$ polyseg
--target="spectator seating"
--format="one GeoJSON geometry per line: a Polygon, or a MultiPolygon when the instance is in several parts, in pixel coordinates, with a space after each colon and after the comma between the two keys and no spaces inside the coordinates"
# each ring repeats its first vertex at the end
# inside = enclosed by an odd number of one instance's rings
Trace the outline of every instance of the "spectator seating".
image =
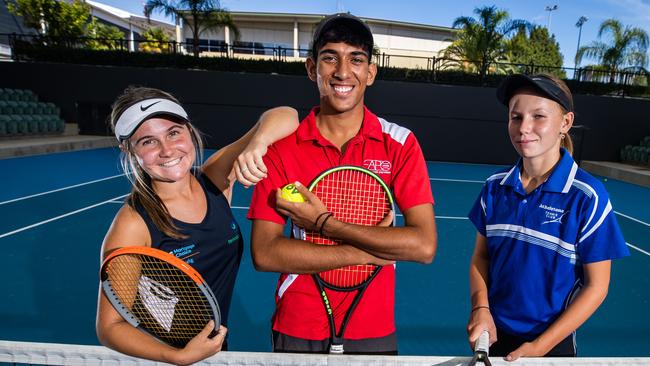
{"type": "Polygon", "coordinates": [[[60,134],[64,132],[65,125],[63,120],[60,117],[60,109],[52,103],[40,102],[37,96],[31,90],[0,88],[0,137],[13,136],[45,135],[60,134]]]}
{"type": "Polygon", "coordinates": [[[622,148],[620,155],[622,161],[629,163],[650,165],[650,136],[646,136],[640,141],[639,145],[628,145],[622,148]]]}

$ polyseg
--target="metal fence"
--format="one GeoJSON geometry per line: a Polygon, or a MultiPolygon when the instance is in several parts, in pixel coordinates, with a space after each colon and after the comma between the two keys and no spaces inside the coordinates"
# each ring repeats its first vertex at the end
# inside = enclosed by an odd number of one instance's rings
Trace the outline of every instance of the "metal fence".
{"type": "MultiPolygon", "coordinates": [[[[610,84],[623,87],[630,86],[648,87],[650,83],[650,74],[645,69],[621,70],[611,71],[595,67],[573,68],[528,64],[522,64],[499,62],[490,62],[485,68],[485,75],[480,75],[481,61],[451,59],[446,57],[404,55],[382,52],[372,56],[379,69],[379,78],[421,81],[426,82],[448,82],[453,79],[472,84],[488,84],[491,79],[498,79],[502,75],[517,73],[533,74],[542,72],[553,74],[561,78],[581,82],[610,84]]],[[[142,39],[109,39],[88,37],[70,38],[57,38],[34,35],[0,34],[0,45],[5,39],[12,49],[17,41],[46,46],[56,46],[79,49],[112,50],[151,53],[192,55],[195,47],[193,43],[169,41],[153,41],[142,39]]],[[[266,60],[281,62],[290,62],[303,61],[309,55],[310,49],[297,49],[280,46],[270,47],[258,43],[246,42],[237,42],[230,44],[220,41],[210,43],[198,45],[198,56],[203,57],[215,57],[239,59],[266,60]]],[[[13,58],[19,57],[13,52],[13,58]]]]}

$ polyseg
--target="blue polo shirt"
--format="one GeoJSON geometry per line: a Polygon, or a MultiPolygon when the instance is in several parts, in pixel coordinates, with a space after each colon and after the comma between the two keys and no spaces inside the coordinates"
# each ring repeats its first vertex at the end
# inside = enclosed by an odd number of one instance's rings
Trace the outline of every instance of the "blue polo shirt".
{"type": "Polygon", "coordinates": [[[487,180],[469,215],[478,232],[487,238],[489,261],[489,273],[488,294],[491,313],[498,328],[513,335],[532,340],[549,327],[569,304],[582,286],[584,281],[582,265],[627,256],[629,252],[615,217],[607,192],[599,181],[578,167],[568,152],[563,149],[561,159],[547,180],[527,195],[520,181],[520,161],[511,168],[490,176],[487,180]]]}

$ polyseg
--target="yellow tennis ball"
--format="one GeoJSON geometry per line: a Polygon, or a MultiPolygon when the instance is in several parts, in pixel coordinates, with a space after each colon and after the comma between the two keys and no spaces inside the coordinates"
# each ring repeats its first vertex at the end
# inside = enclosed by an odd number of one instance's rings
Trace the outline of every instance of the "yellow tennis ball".
{"type": "Polygon", "coordinates": [[[305,202],[304,196],[297,189],[294,184],[287,184],[282,188],[281,193],[281,197],[286,200],[292,202],[305,202]]]}

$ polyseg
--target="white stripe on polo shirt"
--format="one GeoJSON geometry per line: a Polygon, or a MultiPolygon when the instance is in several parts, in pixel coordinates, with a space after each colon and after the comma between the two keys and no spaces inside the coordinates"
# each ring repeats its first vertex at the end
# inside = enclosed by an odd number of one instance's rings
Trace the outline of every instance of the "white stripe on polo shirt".
{"type": "Polygon", "coordinates": [[[390,122],[382,118],[378,118],[382,128],[382,132],[390,135],[392,139],[393,139],[399,143],[403,146],[408,136],[411,132],[410,130],[406,128],[390,122]]]}
{"type": "Polygon", "coordinates": [[[563,256],[570,258],[573,264],[577,257],[575,250],[575,245],[566,242],[557,237],[538,231],[518,225],[504,224],[494,224],[492,225],[486,225],[486,233],[488,237],[493,236],[501,236],[514,238],[528,243],[541,246],[553,250],[563,256]]]}
{"type": "Polygon", "coordinates": [[[501,178],[507,175],[509,173],[496,173],[498,174],[494,174],[487,178],[486,181],[487,182],[501,178]]]}
{"type": "Polygon", "coordinates": [[[509,178],[510,176],[517,167],[517,165],[514,165],[505,175],[499,184],[504,185],[509,178]]]}
{"type": "Polygon", "coordinates": [[[578,240],[579,243],[588,238],[603,222],[612,209],[611,202],[608,200],[607,204],[601,216],[594,226],[578,240]]]}
{"type": "Polygon", "coordinates": [[[588,228],[594,217],[598,209],[598,205],[599,197],[595,190],[590,186],[583,182],[579,180],[575,179],[573,185],[574,186],[584,192],[589,198],[593,198],[595,201],[589,218],[584,226],[581,231],[581,233],[588,228]]]}
{"type": "Polygon", "coordinates": [[[568,193],[570,188],[573,184],[577,170],[578,170],[578,166],[574,161],[573,163],[567,179],[566,183],[562,191],[562,193],[568,193]]]}

